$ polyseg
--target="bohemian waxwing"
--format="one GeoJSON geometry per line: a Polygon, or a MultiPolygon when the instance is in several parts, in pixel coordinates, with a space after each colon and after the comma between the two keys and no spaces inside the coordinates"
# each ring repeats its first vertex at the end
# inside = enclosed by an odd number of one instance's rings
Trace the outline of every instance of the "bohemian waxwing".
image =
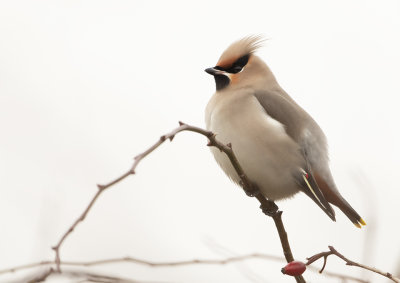
{"type": "MultiPolygon", "coordinates": [[[[249,36],[235,42],[224,51],[215,67],[204,70],[215,77],[216,91],[210,100],[206,108],[205,118],[207,129],[215,133],[219,141],[226,143],[230,143],[237,158],[247,176],[259,189],[263,196],[271,200],[278,200],[290,197],[300,191],[305,193],[335,222],[335,213],[329,203],[338,207],[359,228],[366,223],[341,195],[337,189],[329,168],[326,137],[318,125],[309,114],[298,105],[280,86],[266,64],[258,57],[254,53],[260,46],[262,39],[257,36],[249,36]]],[[[226,155],[212,146],[212,152],[217,162],[223,170],[235,183],[239,184],[240,179],[226,155]]]]}

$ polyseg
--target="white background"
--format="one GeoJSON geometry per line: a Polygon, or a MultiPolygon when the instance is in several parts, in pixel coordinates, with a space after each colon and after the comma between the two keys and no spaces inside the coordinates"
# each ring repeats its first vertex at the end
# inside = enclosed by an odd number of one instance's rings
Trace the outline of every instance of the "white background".
{"type": "MultiPolygon", "coordinates": [[[[133,157],[155,142],[159,136],[175,128],[179,120],[204,128],[204,108],[215,89],[214,80],[202,70],[214,66],[223,50],[233,41],[250,34],[262,34],[269,39],[259,54],[268,64],[285,90],[318,121],[329,139],[332,170],[340,191],[369,224],[364,229],[356,229],[338,209],[337,222],[333,222],[304,194],[279,203],[296,259],[302,260],[332,245],[350,258],[392,272],[399,272],[400,251],[399,208],[399,143],[400,5],[397,1],[49,1],[0,1],[0,8],[0,261],[0,269],[54,257],[51,248],[82,211],[96,191],[96,183],[106,183],[130,168],[133,157]]],[[[277,233],[271,219],[266,218],[259,209],[257,201],[248,197],[225,177],[212,158],[203,136],[183,132],[171,143],[167,143],[141,163],[136,174],[104,193],[86,219],[66,241],[61,250],[62,260],[90,260],[128,255],[152,261],[171,261],[198,258],[218,258],[255,252],[282,255],[277,233]]],[[[295,282],[279,273],[283,263],[255,260],[224,266],[200,266],[150,269],[146,267],[123,264],[96,268],[107,274],[136,279],[169,282],[295,282]]],[[[329,258],[327,270],[368,278],[373,282],[387,281],[343,264],[339,259],[329,258]]],[[[311,282],[339,282],[308,271],[304,276],[311,282]]],[[[7,282],[24,274],[18,273],[0,277],[0,281],[7,282]]]]}

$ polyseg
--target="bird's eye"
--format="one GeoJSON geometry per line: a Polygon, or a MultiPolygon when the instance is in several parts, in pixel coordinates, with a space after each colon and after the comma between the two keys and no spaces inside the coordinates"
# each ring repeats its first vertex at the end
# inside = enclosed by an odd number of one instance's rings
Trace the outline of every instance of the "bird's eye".
{"type": "Polygon", "coordinates": [[[241,57],[234,62],[231,67],[227,68],[225,68],[218,66],[216,66],[213,68],[219,70],[234,74],[241,72],[248,62],[249,58],[250,58],[250,54],[248,54],[241,57]]]}
{"type": "Polygon", "coordinates": [[[233,67],[229,69],[229,73],[239,73],[243,68],[244,67],[238,66],[233,66],[233,67]]]}
{"type": "Polygon", "coordinates": [[[237,73],[241,72],[244,67],[248,63],[249,57],[251,55],[246,55],[241,57],[233,63],[232,67],[231,67],[227,70],[226,71],[230,73],[237,73]]]}

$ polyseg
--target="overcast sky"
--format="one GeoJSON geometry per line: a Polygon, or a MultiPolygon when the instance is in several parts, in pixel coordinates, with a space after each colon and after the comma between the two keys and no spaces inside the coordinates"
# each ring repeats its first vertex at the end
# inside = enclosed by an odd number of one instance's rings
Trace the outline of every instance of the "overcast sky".
{"type": "MultiPolygon", "coordinates": [[[[337,223],[332,222],[309,198],[301,194],[287,201],[279,202],[295,258],[302,260],[333,245],[349,258],[395,273],[400,263],[400,230],[398,225],[400,190],[398,181],[400,158],[399,110],[400,38],[400,1],[70,1],[0,1],[0,215],[0,269],[54,257],[51,248],[82,211],[96,192],[96,184],[108,182],[128,169],[134,156],[147,148],[163,134],[175,128],[180,120],[204,128],[204,109],[215,88],[214,80],[202,70],[214,66],[223,50],[232,42],[250,34],[263,34],[268,40],[258,54],[267,62],[281,85],[322,127],[329,140],[332,171],[340,191],[367,222],[367,227],[359,230],[337,209],[337,223]]],[[[171,261],[198,258],[219,258],[256,252],[283,255],[273,221],[261,213],[256,200],[249,198],[225,176],[215,163],[203,137],[192,133],[181,133],[170,143],[165,144],[141,163],[136,174],[106,192],[95,205],[87,218],[66,241],[61,250],[62,260],[91,260],[128,255],[154,261],[171,261]]],[[[104,266],[95,269],[109,274],[141,280],[159,280],[170,282],[294,282],[280,273],[281,263],[255,260],[239,264],[155,269],[129,265],[104,266]]],[[[373,282],[387,282],[381,278],[363,273],[333,258],[328,261],[327,270],[368,278],[373,282]]],[[[339,282],[307,271],[304,276],[311,282],[339,282]]],[[[23,273],[0,277],[5,282],[23,273]]]]}

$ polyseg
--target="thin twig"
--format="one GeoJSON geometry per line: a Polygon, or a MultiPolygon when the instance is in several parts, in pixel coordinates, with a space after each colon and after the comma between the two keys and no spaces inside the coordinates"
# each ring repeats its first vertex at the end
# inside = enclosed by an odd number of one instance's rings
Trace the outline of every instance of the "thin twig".
{"type": "Polygon", "coordinates": [[[159,141],[158,141],[148,149],[134,158],[134,162],[130,170],[126,172],[114,180],[104,185],[97,184],[98,190],[84,211],[80,216],[69,228],[63,235],[57,244],[51,248],[55,251],[55,260],[56,268],[57,272],[61,272],[60,265],[60,248],[63,243],[68,236],[72,233],[79,223],[83,221],[100,195],[107,189],[123,180],[130,175],[135,174],[135,170],[140,161],[149,154],[157,148],[167,139],[172,140],[177,133],[186,129],[186,125],[181,124],[180,126],[170,133],[160,137],[159,141]]]}
{"type": "Polygon", "coordinates": [[[71,234],[79,223],[83,221],[94,204],[103,191],[122,180],[131,174],[131,172],[127,172],[115,180],[104,186],[102,185],[98,185],[98,190],[86,208],[80,216],[69,228],[63,235],[57,244],[51,248],[55,251],[55,260],[56,268],[57,272],[61,272],[60,267],[60,253],[59,251],[61,246],[70,233],[71,234]]]}
{"type": "MultiPolygon", "coordinates": [[[[260,193],[257,187],[249,180],[238,161],[232,149],[231,144],[224,144],[218,141],[214,133],[201,128],[192,126],[179,122],[180,126],[168,134],[161,136],[159,140],[145,151],[134,158],[134,162],[130,170],[114,180],[104,185],[98,185],[98,190],[84,211],[67,230],[63,235],[59,241],[53,248],[55,252],[55,262],[57,272],[61,272],[60,263],[61,263],[60,254],[60,248],[69,235],[73,232],[80,222],[84,221],[85,218],[98,198],[105,190],[121,181],[134,173],[140,161],[156,149],[168,139],[172,141],[176,134],[183,131],[189,131],[198,133],[208,138],[209,140],[209,146],[215,146],[227,155],[241,180],[241,184],[247,195],[256,197],[261,204],[261,208],[264,213],[273,218],[278,231],[285,257],[287,262],[294,261],[288,240],[287,234],[284,228],[281,217],[282,213],[278,208],[274,202],[268,200],[263,196],[260,193]]],[[[295,280],[299,283],[306,282],[302,276],[297,276],[295,280]]]]}
{"type": "Polygon", "coordinates": [[[368,270],[386,277],[394,282],[400,283],[400,279],[392,275],[391,273],[382,271],[373,267],[370,267],[363,264],[358,263],[348,259],[343,255],[336,250],[333,246],[328,246],[330,251],[322,252],[312,256],[306,260],[308,260],[306,264],[307,265],[309,265],[317,260],[321,258],[324,258],[324,262],[323,266],[319,272],[322,273],[326,265],[327,258],[331,255],[335,255],[340,258],[347,263],[346,264],[346,265],[359,267],[368,270]]]}

